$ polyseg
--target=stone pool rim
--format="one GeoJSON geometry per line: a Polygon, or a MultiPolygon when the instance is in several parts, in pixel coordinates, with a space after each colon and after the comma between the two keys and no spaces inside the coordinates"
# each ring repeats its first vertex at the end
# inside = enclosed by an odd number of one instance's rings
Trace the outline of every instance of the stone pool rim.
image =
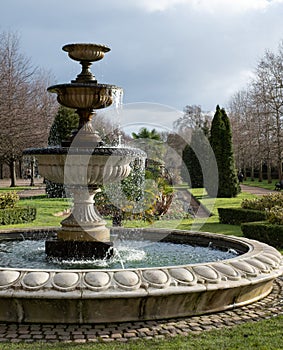
{"type": "MultiPolygon", "coordinates": [[[[283,273],[282,256],[276,249],[263,243],[245,238],[241,238],[205,232],[192,232],[184,230],[158,229],[140,229],[147,232],[171,239],[182,239],[215,240],[226,243],[234,244],[243,249],[243,254],[231,259],[213,262],[161,267],[155,267],[132,269],[87,270],[83,269],[36,269],[0,268],[0,321],[22,323],[102,323],[174,318],[204,314],[233,308],[254,302],[271,293],[273,281],[283,273]]],[[[14,232],[1,233],[1,239],[12,238],[21,234],[14,232]]],[[[40,235],[39,231],[33,230],[32,235],[40,235]]],[[[54,229],[49,228],[49,235],[54,233],[54,229]]],[[[113,231],[121,230],[116,227],[113,231]]]]}

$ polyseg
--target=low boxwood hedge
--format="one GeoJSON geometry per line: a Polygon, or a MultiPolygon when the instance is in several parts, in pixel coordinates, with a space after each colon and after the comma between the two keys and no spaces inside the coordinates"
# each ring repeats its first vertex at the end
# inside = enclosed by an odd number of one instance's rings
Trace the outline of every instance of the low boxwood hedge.
{"type": "Polygon", "coordinates": [[[264,222],[255,222],[245,223],[241,224],[241,228],[244,236],[248,238],[257,240],[265,243],[275,247],[276,248],[283,248],[283,225],[278,225],[272,224],[266,221],[264,222]]]}
{"type": "Polygon", "coordinates": [[[21,223],[30,222],[36,219],[36,208],[32,207],[15,207],[13,208],[0,209],[0,225],[18,224],[21,223]]]}
{"type": "Polygon", "coordinates": [[[263,211],[255,210],[251,209],[235,208],[218,208],[219,218],[220,223],[224,224],[239,225],[242,223],[247,222],[261,221],[266,220],[266,213],[263,211]]]}

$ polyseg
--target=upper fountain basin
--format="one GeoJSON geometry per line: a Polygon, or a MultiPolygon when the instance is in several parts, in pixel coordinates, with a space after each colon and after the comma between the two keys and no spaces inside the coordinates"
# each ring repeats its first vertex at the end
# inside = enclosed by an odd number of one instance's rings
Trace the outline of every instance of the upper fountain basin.
{"type": "Polygon", "coordinates": [[[62,49],[67,52],[68,52],[69,57],[77,61],[87,61],[91,62],[101,60],[104,56],[105,53],[110,51],[110,48],[104,45],[89,43],[79,43],[77,44],[69,44],[65,45],[62,49]]]}
{"type": "Polygon", "coordinates": [[[94,148],[74,147],[49,147],[45,148],[31,148],[24,150],[24,154],[36,156],[40,174],[49,180],[58,183],[63,183],[67,185],[99,185],[119,181],[128,176],[131,170],[130,163],[137,158],[145,158],[146,154],[141,150],[132,148],[116,147],[98,147],[94,148]]]}
{"type": "Polygon", "coordinates": [[[60,104],[66,107],[80,109],[97,109],[104,108],[109,106],[113,103],[114,99],[118,92],[122,90],[122,89],[114,85],[91,83],[69,83],[65,84],[61,84],[50,86],[47,90],[53,93],[57,93],[57,99],[60,104]]]}

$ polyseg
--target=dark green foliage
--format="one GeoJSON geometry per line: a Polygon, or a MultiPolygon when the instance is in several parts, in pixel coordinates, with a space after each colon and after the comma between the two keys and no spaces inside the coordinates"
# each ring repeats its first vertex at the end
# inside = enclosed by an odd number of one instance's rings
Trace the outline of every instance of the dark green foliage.
{"type": "Polygon", "coordinates": [[[203,180],[202,171],[198,158],[197,158],[195,153],[190,145],[186,145],[186,146],[183,151],[182,157],[183,161],[183,164],[181,170],[181,175],[183,180],[188,183],[189,186],[193,188],[202,188],[203,186],[203,180]]]}
{"type": "Polygon", "coordinates": [[[145,179],[144,172],[144,168],[141,164],[139,159],[136,159],[135,161],[131,163],[131,166],[132,170],[128,177],[122,180],[122,185],[123,191],[125,195],[129,200],[137,202],[141,200],[143,196],[144,181],[145,179]]]}
{"type": "Polygon", "coordinates": [[[128,177],[121,181],[121,186],[117,186],[117,184],[110,184],[102,187],[100,192],[95,196],[95,204],[100,214],[104,216],[108,216],[112,218],[113,224],[118,226],[121,225],[122,221],[128,217],[134,212],[139,212],[139,209],[137,207],[140,200],[141,202],[143,195],[144,179],[144,168],[138,159],[137,159],[131,163],[132,170],[128,177]]]}
{"type": "Polygon", "coordinates": [[[209,129],[207,120],[203,121],[199,121],[192,130],[191,140],[190,144],[186,145],[182,155],[183,165],[182,163],[181,173],[183,180],[187,182],[192,188],[204,188],[204,175],[209,167],[209,143],[208,141],[209,129]]]}
{"type": "Polygon", "coordinates": [[[160,135],[155,129],[149,130],[146,128],[144,127],[140,129],[138,133],[133,132],[132,135],[134,139],[148,139],[160,141],[161,140],[161,136],[160,135]]]}
{"type": "Polygon", "coordinates": [[[61,145],[62,140],[67,140],[72,134],[72,132],[78,128],[79,118],[79,117],[75,112],[73,109],[71,109],[64,107],[60,106],[56,115],[53,123],[51,127],[48,140],[48,144],[51,146],[61,145]]]}
{"type": "Polygon", "coordinates": [[[200,145],[201,135],[202,137],[203,133],[200,129],[196,129],[192,131],[192,136],[190,145],[187,144],[183,151],[182,158],[183,162],[181,171],[181,175],[184,181],[188,183],[192,188],[200,188],[204,187],[203,181],[203,177],[202,168],[199,159],[200,156],[203,160],[205,156],[202,148],[204,144],[200,145]],[[199,152],[197,157],[196,152],[199,152]]]}
{"type": "MultiPolygon", "coordinates": [[[[229,198],[234,197],[240,192],[240,188],[236,172],[232,144],[232,136],[229,118],[228,117],[224,109],[220,109],[217,105],[216,110],[214,117],[212,121],[210,137],[210,144],[215,156],[218,168],[218,190],[217,197],[224,198],[229,198]]],[[[209,187],[214,185],[213,184],[209,184],[207,188],[208,193],[211,193],[211,188],[209,187]]]]}
{"type": "MultiPolygon", "coordinates": [[[[73,111],[75,110],[60,106],[57,114],[51,127],[48,140],[48,144],[51,146],[56,146],[61,145],[61,142],[71,137],[73,131],[77,129],[79,121],[79,116],[73,111]]],[[[46,186],[46,193],[49,198],[65,198],[66,196],[64,186],[63,184],[54,183],[48,180],[45,180],[46,186]]]]}
{"type": "Polygon", "coordinates": [[[66,195],[64,185],[59,183],[55,183],[51,181],[47,180],[45,180],[46,188],[45,187],[46,193],[48,198],[66,198],[66,195]]]}
{"type": "Polygon", "coordinates": [[[13,208],[1,209],[0,212],[0,225],[4,225],[17,224],[29,222],[35,220],[36,216],[36,208],[32,207],[15,207],[13,208]]]}
{"type": "Polygon", "coordinates": [[[255,222],[251,223],[243,223],[241,226],[242,231],[244,236],[248,238],[257,240],[263,242],[272,246],[276,248],[282,249],[283,247],[283,225],[277,225],[271,224],[267,222],[255,222]]]}
{"type": "Polygon", "coordinates": [[[239,225],[242,223],[249,222],[261,221],[266,220],[266,213],[263,211],[246,209],[238,208],[218,208],[219,218],[220,223],[224,224],[239,225]]]}

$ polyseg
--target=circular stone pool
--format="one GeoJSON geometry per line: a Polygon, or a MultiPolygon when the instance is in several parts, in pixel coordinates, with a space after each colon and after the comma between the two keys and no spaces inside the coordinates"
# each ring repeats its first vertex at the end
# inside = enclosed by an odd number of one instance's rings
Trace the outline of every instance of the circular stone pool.
{"type": "Polygon", "coordinates": [[[2,267],[9,268],[48,269],[106,269],[159,267],[163,267],[175,265],[183,265],[187,264],[212,262],[236,257],[239,254],[233,249],[220,250],[214,247],[210,246],[205,247],[182,243],[164,242],[152,242],[148,240],[123,240],[118,242],[114,242],[114,254],[108,259],[62,260],[55,258],[46,258],[45,249],[45,241],[41,239],[37,240],[31,239],[27,239],[17,240],[7,240],[0,241],[0,263],[2,267]]]}
{"type": "MultiPolygon", "coordinates": [[[[175,256],[179,256],[179,246],[208,247],[223,252],[237,252],[237,255],[222,257],[221,260],[191,263],[189,255],[181,264],[172,264],[153,267],[103,268],[63,268],[0,267],[0,321],[10,322],[71,323],[104,323],[169,318],[203,314],[227,309],[251,303],[264,297],[272,290],[273,280],[283,273],[282,256],[276,249],[265,244],[247,239],[221,235],[175,230],[155,229],[153,230],[139,230],[138,232],[144,239],[166,244],[175,249],[175,256]]],[[[1,250],[5,248],[5,241],[9,238],[16,239],[20,242],[26,239],[42,238],[42,233],[2,234],[1,250]]],[[[136,235],[137,230],[116,229],[111,231],[114,239],[127,240],[136,235]]],[[[6,258],[3,254],[1,260],[6,258]]]]}

